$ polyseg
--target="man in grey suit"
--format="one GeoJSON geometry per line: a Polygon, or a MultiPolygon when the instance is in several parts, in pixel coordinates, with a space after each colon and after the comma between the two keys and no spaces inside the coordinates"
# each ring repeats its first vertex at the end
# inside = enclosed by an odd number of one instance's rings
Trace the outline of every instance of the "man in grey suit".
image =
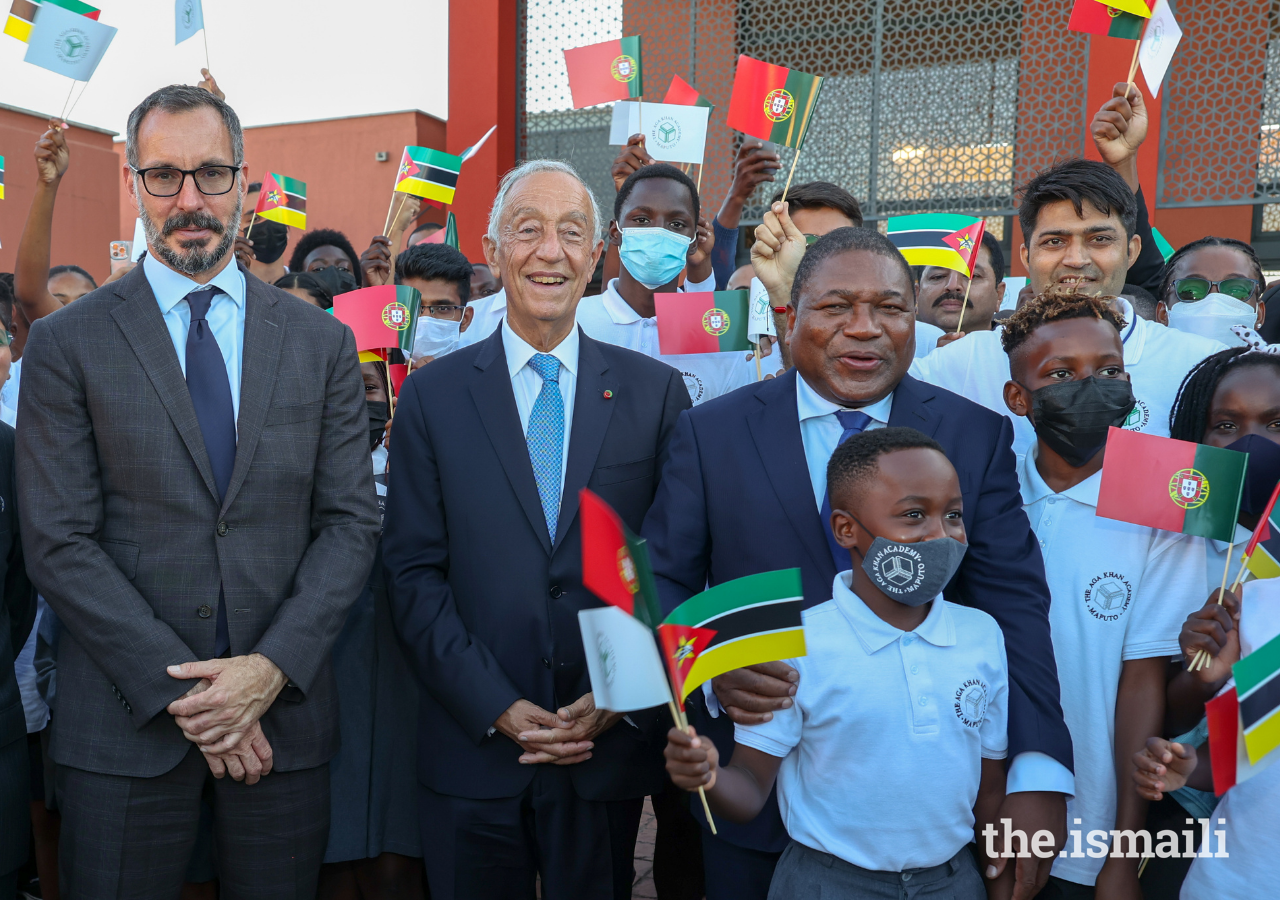
{"type": "Polygon", "coordinates": [[[239,118],[225,102],[198,87],[170,86],[151,94],[129,117],[124,181],[146,228],[149,255],[129,275],[34,324],[26,349],[18,460],[19,507],[29,572],[65,628],[58,652],[59,706],[51,738],[63,819],[60,850],[64,897],[177,897],[195,838],[201,794],[211,782],[222,898],[313,897],[328,827],[328,761],[338,746],[336,695],[329,650],[369,572],[378,528],[363,387],[352,333],[334,318],[237,268],[231,249],[248,180],[239,118]]]}

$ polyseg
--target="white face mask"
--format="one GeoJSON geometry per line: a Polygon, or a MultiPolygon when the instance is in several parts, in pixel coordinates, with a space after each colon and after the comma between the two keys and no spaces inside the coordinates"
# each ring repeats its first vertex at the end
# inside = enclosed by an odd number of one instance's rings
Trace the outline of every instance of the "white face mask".
{"type": "Polygon", "coordinates": [[[1169,326],[1178,330],[1202,336],[1232,346],[1241,346],[1244,342],[1231,330],[1232,326],[1241,325],[1251,328],[1255,327],[1257,320],[1257,310],[1245,302],[1225,294],[1216,292],[1207,295],[1202,300],[1194,302],[1178,301],[1168,309],[1169,326]]]}
{"type": "Polygon", "coordinates": [[[437,357],[448,353],[459,340],[461,320],[439,319],[423,313],[418,320],[412,352],[415,357],[426,356],[437,357]]]}

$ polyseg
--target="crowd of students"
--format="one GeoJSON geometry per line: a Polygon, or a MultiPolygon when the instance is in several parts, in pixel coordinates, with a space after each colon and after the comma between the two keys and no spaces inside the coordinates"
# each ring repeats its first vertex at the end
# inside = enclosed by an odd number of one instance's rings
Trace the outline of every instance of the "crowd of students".
{"type": "MultiPolygon", "coordinates": [[[[1011,311],[1003,301],[1008,262],[997,239],[985,236],[972,279],[937,266],[911,270],[901,315],[909,318],[910,375],[1000,414],[1016,480],[1048,582],[1053,654],[1075,764],[1065,785],[1067,819],[1047,844],[1061,850],[1038,897],[1239,899],[1264,895],[1280,868],[1280,766],[1265,768],[1218,799],[1212,792],[1204,705],[1229,685],[1231,664],[1280,634],[1280,581],[1249,581],[1237,593],[1218,593],[1228,545],[1096,516],[1108,427],[1113,426],[1250,452],[1236,546],[1245,541],[1280,474],[1280,353],[1264,341],[1266,282],[1256,253],[1240,240],[1205,235],[1163,260],[1154,241],[1134,162],[1147,122],[1139,93],[1119,85],[1090,127],[1104,162],[1066,161],[1038,174],[1021,190],[1019,212],[1028,288],[1011,311]],[[1156,854],[1140,877],[1137,854],[1109,855],[1125,832],[1150,832],[1152,846],[1211,817],[1221,836],[1198,855],[1156,854]],[[1193,673],[1187,663],[1203,649],[1212,663],[1193,673]]],[[[761,897],[1028,897],[999,816],[1006,787],[1011,685],[1005,634],[991,615],[941,597],[968,548],[962,496],[970,487],[939,442],[912,428],[889,426],[868,409],[869,421],[836,447],[814,483],[839,566],[831,597],[806,597],[807,657],[787,662],[798,673],[777,705],[725,738],[670,730],[665,765],[674,787],[705,790],[712,813],[730,822],[751,823],[776,795],[790,841],[761,897]],[[869,559],[885,540],[915,547],[931,577],[914,595],[887,582],[869,559]],[[954,682],[966,684],[931,720],[912,704],[954,682]]],[[[637,135],[614,162],[615,196],[598,289],[576,307],[577,326],[590,338],[655,358],[679,370],[695,408],[794,368],[788,336],[808,270],[778,275],[777,261],[799,246],[817,248],[865,226],[857,200],[840,185],[814,182],[775,193],[746,264],[738,266],[740,223],[746,201],[778,172],[778,156],[755,141],[742,144],[728,196],[709,222],[695,183],[677,167],[654,161],[637,135]],[[753,353],[663,355],[659,349],[654,293],[745,288],[754,275],[767,287],[778,336],[753,353]]],[[[320,898],[425,896],[416,784],[418,688],[397,632],[380,555],[332,650],[339,694],[341,748],[330,764],[331,819],[320,898]]],[[[503,322],[507,299],[496,267],[429,239],[440,226],[419,224],[416,197],[361,254],[341,231],[307,230],[284,263],[289,231],[252,213],[260,183],[251,183],[234,251],[243,270],[321,309],[356,287],[393,283],[415,287],[423,297],[411,365],[415,370],[491,337],[503,322]]],[[[53,122],[34,150],[39,177],[13,276],[0,276],[0,419],[17,430],[22,354],[32,324],[100,287],[77,265],[50,266],[52,221],[59,181],[72,162],[62,123],[53,122]]],[[[13,647],[28,736],[32,849],[19,896],[57,898],[58,806],[47,725],[58,713],[56,670],[60,624],[44,601],[13,647]]],[[[711,855],[703,872],[702,829],[672,788],[652,798],[659,813],[658,896],[727,896],[711,855]]],[[[369,451],[380,498],[387,494],[394,403],[384,361],[361,363],[369,418],[369,451]]],[[[207,806],[183,896],[216,897],[217,864],[207,806]]],[[[879,325],[869,318],[853,339],[874,343],[879,325]]]]}

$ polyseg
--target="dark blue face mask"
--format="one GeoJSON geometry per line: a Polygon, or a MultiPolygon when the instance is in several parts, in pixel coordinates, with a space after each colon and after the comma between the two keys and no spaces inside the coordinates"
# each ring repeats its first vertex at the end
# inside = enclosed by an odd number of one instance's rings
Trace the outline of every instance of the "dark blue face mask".
{"type": "Polygon", "coordinates": [[[1248,453],[1248,461],[1240,508],[1242,513],[1256,516],[1262,514],[1271,495],[1280,479],[1280,445],[1260,435],[1250,434],[1231,443],[1227,449],[1248,453]]]}

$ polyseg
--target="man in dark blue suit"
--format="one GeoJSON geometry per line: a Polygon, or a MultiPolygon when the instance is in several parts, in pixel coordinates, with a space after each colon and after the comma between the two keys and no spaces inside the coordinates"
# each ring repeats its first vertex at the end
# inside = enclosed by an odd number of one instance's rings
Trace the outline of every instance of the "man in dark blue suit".
{"type": "MultiPolygon", "coordinates": [[[[681,417],[659,488],[643,529],[667,609],[712,584],[763,571],[800,566],[807,606],[829,600],[836,572],[848,566],[847,552],[838,558],[831,535],[825,489],[826,464],[837,445],[855,432],[888,425],[914,427],[942,444],[960,476],[969,549],[945,595],[948,599],[980,608],[995,617],[1004,631],[1011,679],[1009,793],[1000,812],[1028,834],[1051,830],[1060,849],[1066,838],[1065,796],[1073,791],[1071,743],[1061,710],[1048,621],[1049,597],[1042,560],[1021,505],[1008,420],[954,394],[906,376],[914,351],[915,288],[907,263],[887,239],[870,230],[840,227],[805,251],[806,240],[778,202],[758,230],[752,261],[775,306],[788,304],[788,340],[795,369],[710,402],[681,417]]],[[[720,823],[718,839],[703,831],[708,900],[765,898],[775,861],[788,841],[773,799],[749,826],[720,823]]],[[[733,723],[759,723],[790,704],[798,674],[783,662],[734,671],[714,680],[699,724],[721,748],[732,745],[733,723]]],[[[1031,897],[1047,879],[1052,858],[1019,859],[1017,897],[1031,897]]],[[[949,715],[953,697],[919,697],[920,706],[949,715]]]]}
{"type": "Polygon", "coordinates": [[[578,493],[585,486],[601,496],[637,531],[653,498],[674,424],[691,403],[680,372],[646,356],[587,338],[575,325],[575,310],[603,248],[596,202],[573,170],[561,162],[532,161],[507,174],[495,200],[484,248],[507,291],[506,320],[487,340],[438,359],[409,378],[398,401],[391,455],[384,547],[393,616],[422,686],[419,721],[419,774],[423,853],[434,900],[534,897],[537,875],[544,899],[629,898],[634,848],[644,796],[662,790],[666,708],[622,716],[595,708],[576,613],[602,604],[582,587],[578,493]]]}

